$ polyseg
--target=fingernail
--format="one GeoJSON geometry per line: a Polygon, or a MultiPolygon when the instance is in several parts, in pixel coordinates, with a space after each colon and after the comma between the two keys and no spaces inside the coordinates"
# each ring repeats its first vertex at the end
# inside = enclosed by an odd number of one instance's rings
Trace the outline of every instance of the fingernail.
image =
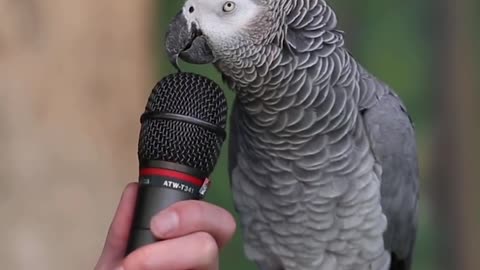
{"type": "Polygon", "coordinates": [[[168,236],[171,232],[175,230],[179,223],[179,219],[177,214],[175,213],[177,212],[166,210],[168,211],[161,212],[155,216],[152,220],[151,229],[156,236],[159,237],[164,237],[168,236]]]}
{"type": "Polygon", "coordinates": [[[122,266],[118,266],[118,267],[114,269],[116,270],[124,270],[124,267],[122,266]]]}

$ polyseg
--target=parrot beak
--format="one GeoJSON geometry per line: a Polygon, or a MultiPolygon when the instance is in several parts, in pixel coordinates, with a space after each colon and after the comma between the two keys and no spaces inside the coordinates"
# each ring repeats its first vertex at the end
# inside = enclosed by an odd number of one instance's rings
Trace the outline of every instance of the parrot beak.
{"type": "Polygon", "coordinates": [[[203,35],[202,31],[198,29],[197,24],[192,24],[190,28],[182,11],[176,15],[176,16],[170,24],[166,36],[166,50],[170,61],[175,68],[180,71],[178,64],[178,57],[185,61],[194,64],[205,64],[212,63],[214,60],[213,52],[208,44],[207,38],[203,35]]]}

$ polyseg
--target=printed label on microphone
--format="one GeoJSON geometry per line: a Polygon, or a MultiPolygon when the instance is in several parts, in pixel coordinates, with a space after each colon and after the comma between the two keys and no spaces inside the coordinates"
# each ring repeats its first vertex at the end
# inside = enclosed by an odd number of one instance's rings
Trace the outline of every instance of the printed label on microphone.
{"type": "Polygon", "coordinates": [[[172,178],[160,176],[141,176],[138,182],[142,185],[148,185],[160,187],[167,188],[184,192],[196,195],[198,195],[199,191],[199,187],[187,182],[184,182],[180,180],[172,178]]]}
{"type": "Polygon", "coordinates": [[[182,191],[187,192],[193,194],[194,194],[195,191],[194,188],[188,186],[184,184],[179,183],[174,181],[170,181],[166,180],[165,182],[164,180],[163,186],[166,187],[182,191]]]}

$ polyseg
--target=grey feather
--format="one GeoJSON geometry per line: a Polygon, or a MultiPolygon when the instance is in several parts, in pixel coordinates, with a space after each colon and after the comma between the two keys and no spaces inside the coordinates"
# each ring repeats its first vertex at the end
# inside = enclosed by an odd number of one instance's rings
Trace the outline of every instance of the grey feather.
{"type": "Polygon", "coordinates": [[[379,98],[377,104],[365,110],[364,119],[370,138],[373,150],[382,167],[382,182],[381,189],[383,210],[388,220],[388,228],[384,235],[385,247],[395,253],[395,257],[399,264],[403,261],[404,267],[395,269],[410,269],[413,247],[415,241],[418,211],[418,198],[419,194],[418,179],[418,166],[415,137],[413,128],[404,106],[396,95],[391,91],[379,98]]]}
{"type": "Polygon", "coordinates": [[[285,19],[276,25],[269,42],[260,46],[253,42],[239,42],[230,54],[236,57],[219,57],[216,66],[222,73],[226,82],[237,94],[231,121],[230,156],[229,168],[236,209],[240,215],[247,257],[256,262],[261,270],[356,270],[360,269],[379,270],[409,270],[414,241],[417,218],[418,184],[418,170],[414,132],[404,106],[390,88],[372,76],[360,66],[344,47],[342,32],[336,29],[336,15],[323,0],[258,0],[270,8],[270,14],[285,19]]]}

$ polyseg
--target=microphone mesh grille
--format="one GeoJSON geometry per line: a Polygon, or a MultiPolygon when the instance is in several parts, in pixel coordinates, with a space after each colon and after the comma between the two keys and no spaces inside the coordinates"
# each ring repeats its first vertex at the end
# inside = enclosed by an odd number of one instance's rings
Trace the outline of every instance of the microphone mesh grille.
{"type": "MultiPolygon", "coordinates": [[[[212,172],[218,159],[223,142],[223,138],[214,132],[197,125],[177,120],[151,119],[147,118],[142,125],[140,133],[138,155],[140,161],[159,160],[177,163],[199,170],[207,175],[212,172]]],[[[150,95],[145,112],[159,112],[170,113],[193,117],[210,123],[225,129],[227,114],[227,103],[223,92],[217,84],[202,76],[189,73],[177,73],[168,76],[157,84],[150,95]]]]}

